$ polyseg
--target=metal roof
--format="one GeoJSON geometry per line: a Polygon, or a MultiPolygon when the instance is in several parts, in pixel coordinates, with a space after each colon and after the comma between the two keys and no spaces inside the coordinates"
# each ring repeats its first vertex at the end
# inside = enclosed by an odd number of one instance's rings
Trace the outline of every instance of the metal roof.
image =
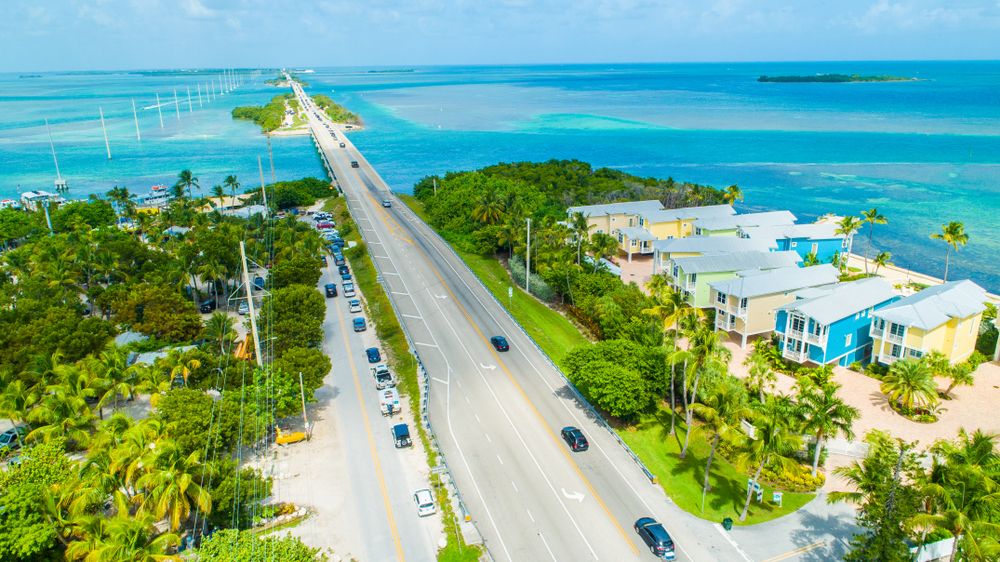
{"type": "Polygon", "coordinates": [[[983,303],[987,300],[984,289],[970,280],[950,282],[922,290],[913,295],[904,298],[875,312],[874,316],[891,322],[925,330],[929,330],[941,325],[953,318],[966,318],[980,313],[986,309],[983,303]]]}
{"type": "Polygon", "coordinates": [[[663,209],[663,207],[659,200],[646,200],[640,201],[622,202],[596,205],[568,207],[567,212],[571,217],[575,212],[580,212],[585,216],[596,216],[615,214],[638,215],[663,209]]]}
{"type": "Polygon", "coordinates": [[[785,225],[793,225],[797,219],[790,211],[777,211],[745,214],[743,215],[721,216],[705,218],[700,218],[693,222],[694,226],[706,230],[731,230],[740,227],[763,227],[785,225]]]}
{"type": "Polygon", "coordinates": [[[843,239],[844,235],[836,234],[839,225],[827,223],[778,226],[744,226],[738,227],[741,233],[752,239],[797,239],[801,238],[812,239],[843,239]]]}
{"type": "Polygon", "coordinates": [[[617,229],[625,236],[632,240],[645,241],[654,241],[657,239],[649,232],[641,227],[622,227],[624,228],[617,229]]]}
{"type": "Polygon", "coordinates": [[[774,240],[757,240],[740,238],[733,236],[692,236],[690,237],[659,240],[653,245],[656,250],[662,253],[678,253],[697,252],[705,255],[749,251],[765,251],[778,246],[774,240]]]}
{"type": "Polygon", "coordinates": [[[772,269],[793,266],[802,259],[796,251],[778,252],[744,251],[718,255],[696,256],[675,258],[674,262],[686,273],[732,272],[750,269],[772,269]]]}
{"type": "Polygon", "coordinates": [[[655,223],[671,222],[684,219],[704,219],[723,216],[730,216],[736,213],[732,206],[728,205],[718,205],[669,209],[653,210],[642,213],[642,217],[648,222],[655,223]]]}
{"type": "Polygon", "coordinates": [[[836,268],[829,264],[808,267],[787,267],[765,271],[757,270],[739,271],[736,278],[708,283],[711,287],[721,293],[727,294],[737,298],[743,298],[795,291],[805,288],[831,284],[838,282],[839,274],[836,268]]]}
{"type": "Polygon", "coordinates": [[[798,300],[777,307],[773,310],[788,310],[797,311],[823,324],[829,325],[836,321],[898,297],[890,284],[880,278],[869,278],[851,282],[804,289],[794,293],[798,300]]]}

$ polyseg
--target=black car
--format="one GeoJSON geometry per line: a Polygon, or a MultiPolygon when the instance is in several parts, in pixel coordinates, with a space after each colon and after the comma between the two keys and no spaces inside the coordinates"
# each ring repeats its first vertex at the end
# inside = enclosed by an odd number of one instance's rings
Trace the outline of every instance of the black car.
{"type": "Polygon", "coordinates": [[[577,428],[570,426],[562,429],[561,434],[562,438],[566,441],[573,451],[578,452],[585,451],[589,448],[589,444],[586,438],[581,431],[577,428]]]}
{"type": "Polygon", "coordinates": [[[339,265],[338,270],[341,275],[348,274],[349,272],[349,268],[345,265],[339,265]]]}
{"type": "Polygon", "coordinates": [[[357,161],[351,161],[351,167],[354,168],[359,168],[359,165],[357,161]]]}
{"type": "Polygon", "coordinates": [[[336,284],[331,283],[326,285],[325,286],[325,292],[327,298],[334,297],[338,296],[336,284]]]}
{"type": "Polygon", "coordinates": [[[217,306],[216,300],[212,299],[204,302],[200,305],[199,309],[201,313],[210,313],[215,310],[216,310],[217,306]]]}
{"type": "Polygon", "coordinates": [[[341,255],[335,255],[334,258],[335,264],[339,266],[342,266],[346,264],[344,257],[341,255]]]}
{"type": "Polygon", "coordinates": [[[501,352],[509,350],[509,346],[507,342],[504,337],[500,336],[494,336],[489,339],[491,344],[496,350],[501,352]]]}
{"type": "Polygon", "coordinates": [[[674,543],[669,534],[662,525],[652,518],[646,517],[637,520],[634,526],[635,530],[650,549],[653,554],[664,560],[672,560],[675,558],[674,549],[674,543]]]}
{"type": "Polygon", "coordinates": [[[340,148],[344,148],[346,147],[345,143],[340,143],[340,148]]]}
{"type": "Polygon", "coordinates": [[[380,353],[378,349],[373,347],[374,348],[368,348],[366,351],[369,363],[377,363],[381,361],[381,357],[380,353]]]}

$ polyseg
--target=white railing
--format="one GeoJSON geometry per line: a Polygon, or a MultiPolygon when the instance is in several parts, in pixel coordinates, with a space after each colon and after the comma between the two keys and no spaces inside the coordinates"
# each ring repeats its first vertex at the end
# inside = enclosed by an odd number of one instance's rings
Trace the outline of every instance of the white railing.
{"type": "Polygon", "coordinates": [[[688,282],[685,287],[686,289],[690,291],[695,289],[697,284],[696,282],[688,282]]]}
{"type": "Polygon", "coordinates": [[[818,335],[812,332],[805,334],[805,340],[819,345],[823,345],[827,342],[828,334],[818,335]]]}
{"type": "Polygon", "coordinates": [[[903,335],[895,335],[883,329],[881,330],[874,328],[870,329],[869,335],[873,338],[881,339],[881,340],[902,345],[903,343],[903,335]]]}
{"type": "Polygon", "coordinates": [[[782,353],[782,356],[793,361],[800,363],[809,359],[808,346],[804,344],[801,351],[796,351],[790,347],[786,342],[786,346],[782,353]]]}
{"type": "Polygon", "coordinates": [[[891,365],[897,361],[898,361],[902,358],[896,357],[889,354],[879,354],[879,362],[886,365],[891,365]]]}
{"type": "Polygon", "coordinates": [[[801,340],[803,339],[803,333],[801,330],[797,330],[790,328],[789,327],[787,334],[791,337],[801,340]]]}

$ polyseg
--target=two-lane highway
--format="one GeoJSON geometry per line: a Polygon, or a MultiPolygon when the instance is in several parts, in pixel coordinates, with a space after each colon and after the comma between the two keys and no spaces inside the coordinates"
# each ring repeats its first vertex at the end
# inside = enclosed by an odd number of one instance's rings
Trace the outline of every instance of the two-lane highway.
{"type": "MultiPolygon", "coordinates": [[[[323,120],[308,112],[314,137],[333,169],[371,253],[383,274],[384,283],[431,379],[428,412],[463,497],[495,561],[655,560],[631,527],[638,518],[651,515],[663,522],[677,543],[677,560],[730,560],[740,556],[733,550],[718,558],[704,545],[705,537],[696,537],[688,520],[646,477],[612,436],[577,399],[556,370],[440,238],[391,196],[384,182],[338,129],[336,142],[323,120]],[[563,426],[581,427],[592,445],[587,452],[572,453],[558,435],[563,426]],[[493,335],[504,335],[512,346],[510,352],[497,353],[487,341],[493,335]],[[383,199],[396,202],[389,209],[382,206],[383,199]]],[[[295,91],[307,109],[312,104],[296,84],[295,91]]]]}

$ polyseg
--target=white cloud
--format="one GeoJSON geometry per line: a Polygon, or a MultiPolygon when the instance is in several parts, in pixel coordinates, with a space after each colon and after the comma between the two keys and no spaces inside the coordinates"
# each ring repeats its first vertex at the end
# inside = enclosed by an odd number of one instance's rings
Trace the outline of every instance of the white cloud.
{"type": "Polygon", "coordinates": [[[206,7],[198,0],[182,0],[181,6],[185,13],[190,17],[200,19],[209,19],[215,17],[215,11],[206,7]]]}

